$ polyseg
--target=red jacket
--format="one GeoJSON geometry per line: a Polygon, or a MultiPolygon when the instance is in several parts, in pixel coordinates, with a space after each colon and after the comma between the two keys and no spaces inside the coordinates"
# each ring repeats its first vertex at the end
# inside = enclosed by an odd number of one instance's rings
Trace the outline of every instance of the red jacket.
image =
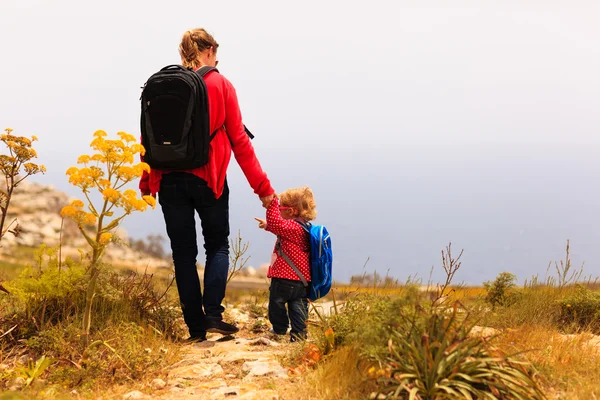
{"type": "MultiPolygon", "coordinates": [[[[308,234],[300,224],[294,220],[282,218],[279,209],[279,201],[275,197],[267,210],[266,217],[267,224],[265,229],[281,238],[281,249],[300,271],[308,282],[311,282],[309,247],[309,238],[308,234]]],[[[269,268],[267,278],[280,278],[292,280],[301,280],[294,270],[290,267],[283,257],[279,257],[275,248],[274,253],[275,260],[269,268]]]]}
{"type": "MultiPolygon", "coordinates": [[[[210,133],[218,129],[210,143],[208,163],[202,167],[186,171],[195,175],[206,181],[215,194],[217,199],[221,196],[232,151],[236,159],[254,192],[261,198],[275,193],[266,174],[262,169],[249,138],[245,132],[235,89],[231,83],[222,75],[215,71],[211,71],[204,78],[207,86],[210,124],[210,133]]],[[[140,180],[139,187],[142,192],[150,192],[153,196],[159,191],[162,174],[169,172],[153,169],[148,173],[144,172],[140,180]]]]}

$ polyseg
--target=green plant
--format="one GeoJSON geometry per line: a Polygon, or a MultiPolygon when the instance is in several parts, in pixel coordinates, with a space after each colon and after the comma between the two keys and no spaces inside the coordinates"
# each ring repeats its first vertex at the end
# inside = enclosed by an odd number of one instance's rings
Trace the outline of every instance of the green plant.
{"type": "Polygon", "coordinates": [[[136,154],[144,155],[145,151],[133,136],[124,132],[118,132],[119,140],[105,140],[106,132],[99,130],[94,133],[94,139],[89,146],[96,152],[91,156],[81,155],[76,163],[85,165],[81,168],[71,166],[67,171],[69,182],[81,190],[87,201],[88,212],[84,210],[84,201],[76,200],[61,210],[61,216],[69,218],[76,222],[79,230],[91,248],[88,285],[86,291],[86,304],[83,319],[84,342],[89,342],[93,300],[95,296],[102,257],[108,244],[117,240],[114,233],[123,219],[134,211],[145,211],[148,205],[155,207],[156,201],[152,196],[137,197],[136,190],[130,189],[120,192],[128,183],[141,177],[144,171],[149,172],[149,166],[142,162],[133,165],[136,154]],[[95,205],[91,197],[91,191],[96,191],[103,197],[101,201],[95,205]],[[114,217],[116,209],[122,209],[122,215],[114,217]]]}
{"type": "Polygon", "coordinates": [[[574,292],[563,299],[559,301],[560,307],[560,322],[563,328],[575,327],[577,330],[584,329],[596,332],[600,332],[600,293],[588,289],[582,285],[577,285],[574,292]]]}
{"type": "Polygon", "coordinates": [[[45,356],[41,356],[35,363],[29,358],[27,365],[22,367],[18,368],[17,372],[25,377],[25,387],[29,386],[33,381],[43,374],[47,367],[51,365],[53,361],[45,356]]]}
{"type": "MultiPolygon", "coordinates": [[[[13,315],[17,316],[16,324],[19,326],[19,330],[13,333],[15,337],[28,337],[62,321],[67,321],[79,312],[83,298],[82,294],[85,289],[85,267],[69,258],[61,266],[58,257],[58,247],[48,247],[42,244],[34,253],[35,265],[26,266],[18,277],[7,284],[18,304],[13,315]]],[[[12,325],[14,321],[6,321],[12,325]]]]}
{"type": "MultiPolygon", "coordinates": [[[[7,127],[4,134],[0,135],[0,141],[2,141],[8,150],[8,154],[0,154],[0,172],[3,176],[5,181],[5,187],[0,190],[0,240],[9,232],[16,236],[20,234],[20,228],[15,218],[6,228],[5,226],[8,210],[14,189],[24,180],[28,177],[40,173],[45,173],[46,169],[44,165],[40,165],[30,162],[38,156],[36,152],[32,147],[32,142],[38,139],[34,136],[30,139],[26,137],[12,135],[13,130],[7,127]],[[24,175],[21,173],[24,169],[24,175]],[[11,229],[14,223],[15,227],[11,229]]],[[[7,293],[9,292],[0,281],[0,291],[7,293]]]]}
{"type": "Polygon", "coordinates": [[[468,336],[472,326],[466,317],[460,315],[458,304],[455,303],[450,314],[432,310],[417,309],[415,314],[411,316],[408,331],[394,329],[388,343],[388,351],[386,357],[376,359],[382,364],[382,370],[387,371],[387,376],[377,379],[381,386],[380,393],[388,398],[435,399],[455,398],[476,399],[502,399],[506,398],[527,399],[544,399],[545,397],[532,377],[529,364],[517,359],[517,355],[507,355],[481,338],[468,336]]]}
{"type": "Polygon", "coordinates": [[[484,282],[484,287],[486,291],[485,301],[494,308],[497,306],[508,306],[512,304],[516,301],[515,289],[516,285],[515,283],[516,277],[514,274],[507,272],[501,272],[493,282],[488,281],[484,282]]]}

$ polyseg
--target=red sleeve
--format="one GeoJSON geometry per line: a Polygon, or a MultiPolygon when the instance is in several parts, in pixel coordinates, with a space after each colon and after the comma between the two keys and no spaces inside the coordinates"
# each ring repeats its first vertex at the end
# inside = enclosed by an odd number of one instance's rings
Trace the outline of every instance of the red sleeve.
{"type": "Polygon", "coordinates": [[[268,196],[275,193],[267,176],[263,170],[257,158],[252,144],[249,137],[245,132],[236,92],[234,87],[227,79],[223,77],[225,83],[224,87],[225,117],[224,125],[231,142],[233,152],[236,159],[254,192],[260,197],[268,196]]]}
{"type": "Polygon", "coordinates": [[[145,171],[144,170],[142,177],[140,178],[139,187],[140,191],[144,193],[148,193],[150,192],[149,179],[149,174],[145,171]]]}
{"type": "Polygon", "coordinates": [[[289,219],[283,219],[279,211],[279,200],[275,197],[268,208],[266,214],[267,227],[264,229],[275,234],[282,237],[282,239],[294,241],[298,236],[298,231],[304,230],[296,221],[289,219]]]}
{"type": "MultiPolygon", "coordinates": [[[[148,172],[144,171],[140,179],[139,186],[140,191],[144,193],[149,192],[150,192],[149,180],[149,176],[148,172]]],[[[141,162],[144,162],[144,158],[140,153],[140,158],[141,162]]],[[[141,142],[141,136],[140,138],[140,144],[141,142]]]]}

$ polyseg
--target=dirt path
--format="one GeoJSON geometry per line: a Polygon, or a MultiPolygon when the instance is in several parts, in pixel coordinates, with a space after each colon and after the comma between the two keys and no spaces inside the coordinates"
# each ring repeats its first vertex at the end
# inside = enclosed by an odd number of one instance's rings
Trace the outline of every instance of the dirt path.
{"type": "Polygon", "coordinates": [[[282,382],[290,379],[288,369],[283,367],[280,361],[285,356],[299,350],[300,344],[289,343],[289,336],[282,337],[278,340],[268,332],[253,333],[252,328],[256,321],[239,312],[236,319],[241,331],[233,337],[210,333],[206,342],[184,345],[181,360],[171,367],[166,378],[153,380],[146,390],[138,390],[127,392],[119,398],[128,399],[198,400],[279,400],[281,394],[277,389],[282,382]]]}

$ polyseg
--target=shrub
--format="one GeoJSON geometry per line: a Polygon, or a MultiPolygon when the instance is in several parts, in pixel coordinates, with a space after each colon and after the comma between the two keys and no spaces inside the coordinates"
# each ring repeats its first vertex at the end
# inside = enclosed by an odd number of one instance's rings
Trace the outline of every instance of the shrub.
{"type": "Polygon", "coordinates": [[[593,331],[597,333],[600,332],[600,293],[595,292],[581,285],[577,285],[574,292],[563,299],[559,301],[560,309],[560,322],[563,328],[567,328],[572,327],[576,329],[584,329],[593,331]]]}
{"type": "Polygon", "coordinates": [[[387,356],[377,358],[386,376],[378,379],[381,385],[380,393],[389,398],[405,398],[399,396],[408,396],[412,399],[475,398],[501,399],[506,398],[539,399],[545,398],[528,369],[528,363],[506,355],[483,339],[469,336],[472,327],[466,318],[461,318],[456,302],[451,313],[419,309],[411,319],[408,331],[394,329],[390,338],[387,349],[387,356]]]}
{"type": "Polygon", "coordinates": [[[493,282],[488,281],[483,283],[486,291],[485,301],[494,308],[497,306],[508,306],[512,304],[516,301],[515,283],[516,277],[514,274],[507,272],[501,272],[493,282]]]}
{"type": "MultiPolygon", "coordinates": [[[[19,277],[10,283],[9,288],[14,294],[13,310],[6,310],[3,314],[12,318],[0,319],[0,327],[5,331],[15,325],[19,326],[5,338],[15,341],[45,334],[44,330],[59,326],[63,328],[73,323],[82,323],[82,311],[86,303],[85,291],[88,283],[86,268],[81,262],[68,259],[63,263],[58,263],[57,248],[47,248],[43,244],[36,253],[36,265],[26,267],[19,277]]],[[[142,325],[151,327],[165,337],[177,337],[182,333],[181,329],[180,312],[175,301],[166,296],[169,285],[159,292],[157,279],[152,275],[132,272],[126,275],[119,274],[106,268],[101,268],[101,272],[98,276],[99,287],[95,297],[93,309],[97,324],[95,331],[101,331],[111,324],[123,321],[129,321],[142,325]]],[[[40,345],[35,348],[41,353],[54,350],[57,343],[49,343],[47,348],[40,345]]]]}

